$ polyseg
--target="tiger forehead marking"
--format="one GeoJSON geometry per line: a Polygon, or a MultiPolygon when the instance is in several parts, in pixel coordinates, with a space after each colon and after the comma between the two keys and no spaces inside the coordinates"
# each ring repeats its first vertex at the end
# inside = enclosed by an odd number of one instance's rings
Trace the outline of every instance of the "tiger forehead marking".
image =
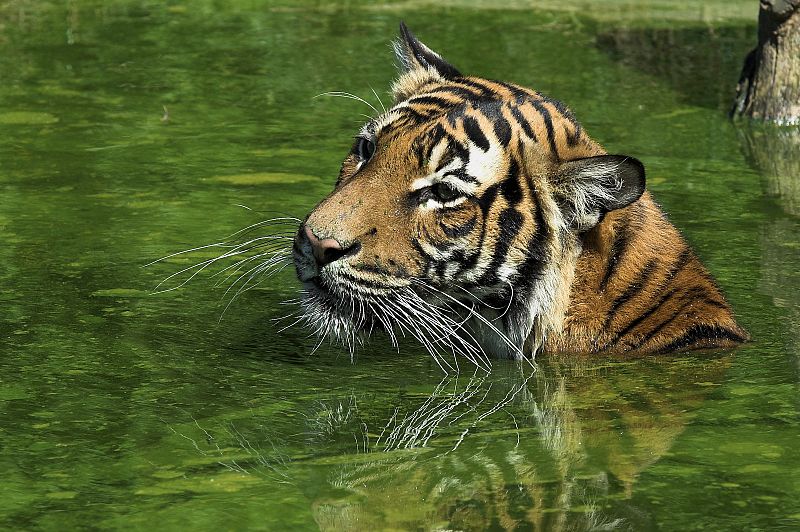
{"type": "Polygon", "coordinates": [[[656,351],[667,349],[731,345],[746,338],[716,285],[645,190],[644,166],[632,156],[610,155],[586,134],[571,112],[558,101],[511,83],[465,76],[402,27],[396,51],[403,67],[393,86],[394,106],[363,126],[341,168],[336,187],[306,218],[295,238],[294,257],[298,278],[305,283],[304,318],[322,334],[336,337],[352,347],[376,328],[385,330],[393,341],[398,334],[415,336],[444,368],[454,367],[442,353],[464,357],[485,368],[490,356],[527,357],[540,350],[581,352],[656,351]]]}

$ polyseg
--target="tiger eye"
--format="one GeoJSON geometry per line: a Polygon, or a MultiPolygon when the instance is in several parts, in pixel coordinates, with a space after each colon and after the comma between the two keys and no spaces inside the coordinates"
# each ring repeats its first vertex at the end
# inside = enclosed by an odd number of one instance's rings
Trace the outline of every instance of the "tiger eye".
{"type": "Polygon", "coordinates": [[[435,183],[431,188],[431,192],[438,201],[444,203],[452,201],[462,196],[462,192],[451,185],[444,182],[435,183]]]}

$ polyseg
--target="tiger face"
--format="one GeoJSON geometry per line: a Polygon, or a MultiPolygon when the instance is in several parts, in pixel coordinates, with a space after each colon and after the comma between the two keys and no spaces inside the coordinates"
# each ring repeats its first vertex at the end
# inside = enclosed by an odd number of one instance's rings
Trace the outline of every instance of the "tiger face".
{"type": "Polygon", "coordinates": [[[631,157],[608,155],[586,135],[571,113],[560,103],[531,90],[512,84],[464,76],[401,26],[401,39],[394,45],[402,70],[393,88],[395,103],[388,111],[364,124],[341,168],[334,190],[311,211],[295,237],[293,254],[297,275],[305,287],[304,304],[307,320],[320,334],[335,336],[351,345],[375,327],[418,337],[429,349],[468,350],[473,357],[485,355],[520,356],[527,341],[537,343],[535,328],[543,334],[555,314],[563,314],[576,257],[580,251],[579,235],[595,226],[607,212],[627,206],[638,199],[645,189],[643,164],[631,157]]]}

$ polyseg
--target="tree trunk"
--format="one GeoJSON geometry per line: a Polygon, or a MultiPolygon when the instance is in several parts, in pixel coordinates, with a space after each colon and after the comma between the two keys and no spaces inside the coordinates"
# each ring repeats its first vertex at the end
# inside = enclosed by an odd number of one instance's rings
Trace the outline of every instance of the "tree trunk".
{"type": "Polygon", "coordinates": [[[800,0],[761,0],[759,16],[759,44],[746,58],[737,89],[737,95],[731,112],[731,116],[744,116],[788,125],[793,124],[800,124],[800,0]]]}

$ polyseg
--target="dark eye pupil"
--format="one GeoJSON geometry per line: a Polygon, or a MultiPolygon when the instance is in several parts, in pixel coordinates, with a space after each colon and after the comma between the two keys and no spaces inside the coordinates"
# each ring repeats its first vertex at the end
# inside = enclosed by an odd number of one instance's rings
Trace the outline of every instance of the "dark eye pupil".
{"type": "Polygon", "coordinates": [[[371,159],[374,154],[375,150],[375,144],[371,140],[363,138],[359,138],[357,144],[357,154],[363,161],[367,161],[371,159]]]}
{"type": "Polygon", "coordinates": [[[461,194],[459,190],[450,185],[446,183],[438,183],[432,186],[432,191],[437,200],[441,202],[448,202],[460,197],[461,194]]]}

